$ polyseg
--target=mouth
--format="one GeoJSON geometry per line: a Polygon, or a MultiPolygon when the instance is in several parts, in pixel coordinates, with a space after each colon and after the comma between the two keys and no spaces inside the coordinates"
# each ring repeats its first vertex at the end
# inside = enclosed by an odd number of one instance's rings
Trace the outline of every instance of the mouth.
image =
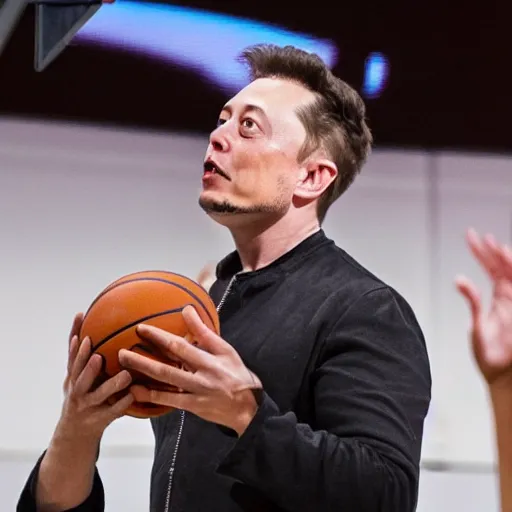
{"type": "Polygon", "coordinates": [[[207,160],[204,164],[204,177],[214,175],[218,175],[230,181],[230,179],[228,175],[219,167],[211,160],[207,160]]]}

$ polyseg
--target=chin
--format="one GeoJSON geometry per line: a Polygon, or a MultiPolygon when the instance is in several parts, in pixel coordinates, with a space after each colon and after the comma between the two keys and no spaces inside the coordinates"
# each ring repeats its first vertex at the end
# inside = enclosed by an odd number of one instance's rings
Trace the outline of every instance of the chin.
{"type": "Polygon", "coordinates": [[[209,192],[203,192],[199,198],[199,206],[208,214],[212,213],[225,214],[236,213],[237,209],[228,199],[221,195],[209,192]]]}
{"type": "Polygon", "coordinates": [[[253,228],[273,225],[283,216],[283,212],[278,212],[264,205],[249,207],[235,206],[227,202],[217,203],[211,203],[204,200],[200,200],[200,205],[207,215],[215,222],[231,230],[236,229],[240,229],[253,228]]]}
{"type": "Polygon", "coordinates": [[[202,194],[199,199],[199,205],[208,216],[217,223],[227,227],[235,227],[245,223],[249,220],[254,218],[257,213],[254,209],[237,205],[224,197],[213,197],[218,195],[216,194],[202,194]]]}

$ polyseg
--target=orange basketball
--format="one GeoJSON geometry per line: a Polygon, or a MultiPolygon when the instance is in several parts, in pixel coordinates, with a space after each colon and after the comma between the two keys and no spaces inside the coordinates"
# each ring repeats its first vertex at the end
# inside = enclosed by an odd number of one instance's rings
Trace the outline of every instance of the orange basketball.
{"type": "MultiPolygon", "coordinates": [[[[86,312],[80,331],[80,341],[87,336],[91,339],[93,352],[101,355],[103,359],[103,370],[102,381],[113,376],[122,370],[118,358],[118,353],[121,348],[135,351],[153,359],[160,360],[170,363],[169,359],[164,357],[155,346],[142,340],[136,333],[136,326],[141,323],[158,327],[174,334],[185,337],[189,334],[181,312],[186,305],[193,305],[204,323],[217,333],[220,333],[220,324],[215,305],[205,289],[191,279],[171,272],[161,271],[142,271],[127,275],[113,282],[98,295],[86,312]]],[[[138,418],[147,418],[159,416],[174,410],[170,407],[134,402],[125,414],[138,418]]],[[[138,383],[154,389],[169,389],[169,387],[137,372],[129,370],[133,378],[132,384],[138,383]]]]}

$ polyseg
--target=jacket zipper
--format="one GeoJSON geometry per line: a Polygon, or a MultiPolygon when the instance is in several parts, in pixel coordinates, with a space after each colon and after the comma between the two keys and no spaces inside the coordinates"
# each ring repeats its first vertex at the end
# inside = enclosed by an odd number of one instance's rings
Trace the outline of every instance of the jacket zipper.
{"type": "MultiPolygon", "coordinates": [[[[177,455],[183,432],[185,417],[185,411],[180,409],[180,422],[175,446],[172,458],[170,467],[168,472],[169,474],[168,484],[164,512],[170,512],[170,501],[172,492],[173,484],[173,480],[175,469],[177,455]]],[[[230,280],[226,289],[216,309],[218,314],[223,305],[236,279],[237,275],[236,273],[230,280]]]]}
{"type": "Polygon", "coordinates": [[[238,275],[238,273],[233,276],[229,282],[227,287],[216,309],[219,314],[220,310],[224,304],[227,297],[238,275]]]}
{"type": "Polygon", "coordinates": [[[185,414],[186,411],[180,410],[180,423],[178,431],[176,443],[173,454],[169,471],[169,476],[168,485],[165,504],[165,512],[169,512],[169,508],[171,495],[174,472],[176,459],[181,438],[183,430],[185,414]]]}

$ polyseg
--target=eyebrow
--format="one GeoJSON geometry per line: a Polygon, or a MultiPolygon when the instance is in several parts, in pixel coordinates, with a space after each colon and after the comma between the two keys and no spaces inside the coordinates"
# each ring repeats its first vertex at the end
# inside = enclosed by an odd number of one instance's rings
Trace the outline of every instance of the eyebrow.
{"type": "MultiPolygon", "coordinates": [[[[256,112],[263,116],[267,119],[267,114],[263,108],[257,105],[252,104],[248,104],[244,106],[243,111],[246,112],[256,112]]],[[[233,108],[230,105],[226,105],[223,107],[221,112],[226,112],[232,115],[233,108]]]]}

